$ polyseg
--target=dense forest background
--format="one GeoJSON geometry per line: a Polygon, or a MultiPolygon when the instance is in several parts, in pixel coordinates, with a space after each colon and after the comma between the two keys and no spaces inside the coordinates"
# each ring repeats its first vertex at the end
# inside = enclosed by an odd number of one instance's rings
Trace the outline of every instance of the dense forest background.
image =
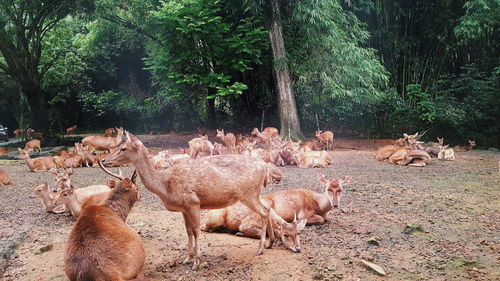
{"type": "Polygon", "coordinates": [[[467,139],[476,139],[480,147],[500,146],[500,0],[455,1],[451,0],[316,0],[300,1],[278,0],[94,0],[66,1],[0,0],[0,123],[12,129],[32,127],[42,131],[63,132],[65,128],[77,124],[80,131],[95,131],[112,126],[123,126],[134,132],[194,130],[197,126],[247,131],[259,126],[264,115],[264,126],[280,126],[281,103],[276,78],[284,70],[291,83],[291,93],[295,100],[301,129],[308,133],[316,128],[316,114],[322,129],[333,129],[336,135],[356,137],[399,137],[402,133],[429,130],[426,137],[445,136],[450,143],[466,143],[467,139]],[[277,57],[275,38],[276,33],[283,38],[282,55],[277,57]],[[280,29],[273,34],[273,23],[280,29]]]}

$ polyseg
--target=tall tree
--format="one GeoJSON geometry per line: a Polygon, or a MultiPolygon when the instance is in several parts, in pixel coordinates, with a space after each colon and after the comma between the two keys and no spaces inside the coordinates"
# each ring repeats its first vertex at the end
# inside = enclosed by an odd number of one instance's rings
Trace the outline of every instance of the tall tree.
{"type": "Polygon", "coordinates": [[[266,25],[269,30],[269,35],[273,57],[273,70],[275,81],[275,87],[279,112],[281,131],[282,136],[289,136],[293,138],[304,138],[300,126],[294,94],[287,61],[283,33],[280,6],[279,0],[266,0],[266,6],[264,10],[266,25]]]}
{"type": "Polygon", "coordinates": [[[44,1],[24,0],[0,0],[0,53],[4,59],[0,58],[0,70],[16,82],[27,101],[31,117],[33,127],[42,131],[48,131],[49,122],[46,106],[46,94],[42,87],[42,81],[46,73],[56,62],[57,58],[46,62],[42,62],[43,41],[47,34],[64,18],[75,9],[75,1],[48,0],[44,1]]]}

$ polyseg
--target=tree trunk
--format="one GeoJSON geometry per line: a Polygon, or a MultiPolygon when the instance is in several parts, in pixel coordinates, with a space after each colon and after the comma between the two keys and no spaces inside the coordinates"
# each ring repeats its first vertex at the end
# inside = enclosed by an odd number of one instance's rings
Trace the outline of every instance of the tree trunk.
{"type": "Polygon", "coordinates": [[[301,131],[291,80],[286,59],[286,53],[283,38],[281,22],[281,17],[279,4],[279,0],[267,0],[267,6],[265,10],[266,25],[269,30],[269,36],[271,44],[273,56],[273,70],[275,81],[278,107],[281,129],[281,135],[285,137],[289,136],[293,139],[304,139],[303,133],[301,131]]]}
{"type": "Polygon", "coordinates": [[[42,132],[47,135],[49,127],[48,121],[49,121],[42,89],[38,86],[32,83],[26,83],[21,86],[21,90],[25,97],[27,101],[32,123],[31,127],[36,130],[42,132]]]}
{"type": "MultiPolygon", "coordinates": [[[[217,120],[215,106],[215,98],[209,98],[211,99],[206,99],[206,106],[207,120],[206,120],[208,128],[211,129],[216,129],[217,127],[217,120]]],[[[209,89],[209,95],[211,94],[209,89]]]]}

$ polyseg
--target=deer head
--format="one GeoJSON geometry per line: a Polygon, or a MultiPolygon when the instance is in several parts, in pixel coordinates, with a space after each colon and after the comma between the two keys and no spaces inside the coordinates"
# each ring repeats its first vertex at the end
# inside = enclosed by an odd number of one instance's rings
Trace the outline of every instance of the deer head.
{"type": "Polygon", "coordinates": [[[469,144],[470,144],[471,148],[476,146],[476,144],[475,140],[468,140],[469,144]]]}
{"type": "Polygon", "coordinates": [[[57,169],[54,168],[49,171],[55,176],[56,188],[56,189],[59,188],[63,189],[67,188],[71,188],[71,182],[70,178],[73,173],[73,168],[68,169],[68,171],[61,171],[61,172],[57,169]]]}
{"type": "Polygon", "coordinates": [[[327,179],[325,175],[321,173],[317,173],[317,177],[318,181],[325,184],[326,188],[326,192],[329,200],[332,206],[332,207],[336,208],[339,206],[341,197],[342,195],[343,187],[348,184],[349,184],[352,178],[351,176],[347,176],[341,179],[327,179]]]}
{"type": "Polygon", "coordinates": [[[287,248],[296,253],[301,253],[301,248],[299,232],[303,230],[306,225],[307,219],[299,220],[298,221],[296,213],[294,219],[291,223],[287,222],[277,215],[274,209],[270,208],[270,213],[272,217],[276,218],[275,222],[276,222],[277,229],[275,229],[275,233],[280,237],[283,243],[287,248]]]}
{"type": "Polygon", "coordinates": [[[323,130],[316,130],[315,132],[315,136],[318,138],[320,138],[322,131],[323,130]]]}
{"type": "MultiPolygon", "coordinates": [[[[138,151],[145,148],[142,142],[136,137],[132,134],[125,130],[122,141],[118,147],[113,151],[105,158],[101,161],[104,165],[108,165],[121,166],[133,162],[135,162],[143,158],[138,151]]],[[[146,149],[146,154],[149,154],[146,149]]]]}
{"type": "Polygon", "coordinates": [[[251,135],[255,136],[259,134],[261,132],[256,128],[254,128],[251,133],[251,135]]]}
{"type": "Polygon", "coordinates": [[[49,188],[47,183],[45,183],[37,186],[34,190],[33,195],[37,196],[38,197],[43,197],[44,195],[49,193],[49,188]]]}
{"type": "Polygon", "coordinates": [[[437,137],[438,142],[441,147],[444,143],[444,137],[441,138],[437,137]]]}
{"type": "Polygon", "coordinates": [[[216,137],[224,137],[225,136],[224,129],[220,130],[217,129],[217,133],[216,137]]]}

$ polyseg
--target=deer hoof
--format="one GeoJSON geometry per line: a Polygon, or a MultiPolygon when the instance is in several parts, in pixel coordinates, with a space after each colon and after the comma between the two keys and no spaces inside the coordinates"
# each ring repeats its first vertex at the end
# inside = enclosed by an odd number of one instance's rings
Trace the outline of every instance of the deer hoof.
{"type": "Polygon", "coordinates": [[[256,254],[256,256],[263,255],[263,250],[261,249],[259,249],[256,254]]]}

